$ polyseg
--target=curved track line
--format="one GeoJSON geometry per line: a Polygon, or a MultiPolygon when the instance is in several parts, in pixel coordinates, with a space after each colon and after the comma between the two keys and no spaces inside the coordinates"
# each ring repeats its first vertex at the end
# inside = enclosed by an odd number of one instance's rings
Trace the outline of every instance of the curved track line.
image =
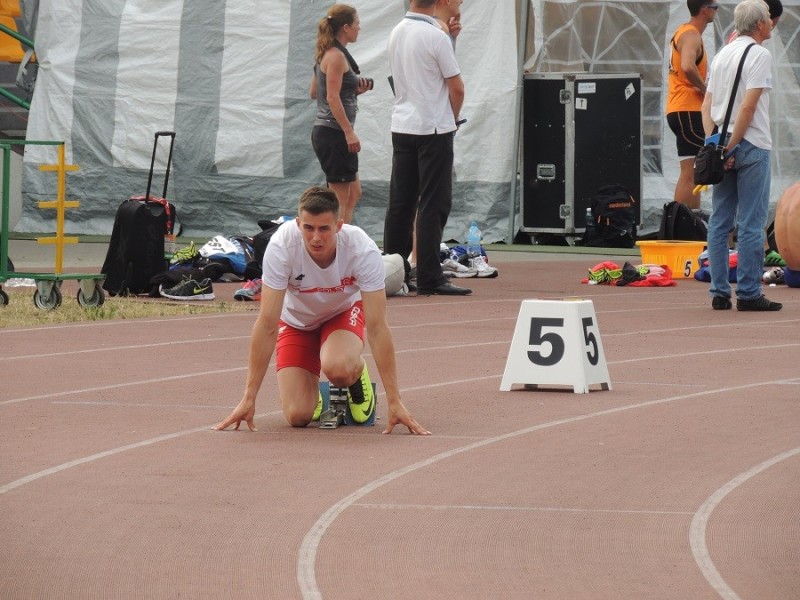
{"type": "Polygon", "coordinates": [[[213,375],[245,370],[248,367],[236,367],[227,369],[209,370],[198,373],[194,373],[170,376],[159,378],[99,386],[88,388],[68,390],[40,395],[17,398],[0,401],[0,406],[18,403],[25,401],[49,398],[84,393],[116,389],[137,385],[145,385],[170,381],[192,378],[205,375],[213,375]]]}
{"type": "Polygon", "coordinates": [[[61,356],[70,356],[78,354],[117,352],[123,350],[149,349],[172,345],[211,343],[216,343],[222,341],[231,341],[243,339],[250,339],[251,334],[238,336],[218,337],[211,338],[207,337],[191,339],[173,340],[162,342],[156,342],[145,344],[139,344],[113,347],[107,346],[99,348],[92,348],[80,350],[71,350],[56,352],[25,355],[19,355],[4,357],[0,357],[0,361],[9,361],[16,360],[49,358],[61,356]]]}
{"type": "MultiPolygon", "coordinates": [[[[196,373],[178,375],[159,378],[80,389],[76,389],[5,400],[0,400],[0,406],[35,400],[120,388],[137,385],[159,383],[187,378],[246,370],[248,367],[235,367],[230,369],[204,371],[196,373]]],[[[800,343],[789,343],[785,344],[774,344],[700,351],[696,352],[648,356],[612,361],[608,361],[608,365],[633,363],[656,360],[665,360],[673,358],[731,352],[752,351],[800,346],[800,343]]],[[[505,340],[496,342],[479,342],[465,345],[463,344],[421,348],[396,351],[396,354],[437,351],[503,344],[509,343],[505,340]]],[[[492,375],[451,381],[445,383],[453,384],[490,379],[501,375],[492,375]]],[[[429,386],[405,388],[405,391],[424,389],[429,386]]],[[[790,379],[784,381],[788,384],[799,380],[790,379]]],[[[438,388],[441,384],[437,383],[432,386],[438,388]]],[[[364,356],[372,356],[371,353],[364,353],[364,356]]]]}
{"type": "Polygon", "coordinates": [[[369,493],[396,479],[445,459],[467,452],[520,436],[550,428],[636,409],[649,407],[676,401],[776,384],[774,380],[760,382],[692,393],[603,410],[548,422],[492,437],[443,452],[389,473],[363,486],[330,507],[317,521],[305,535],[298,552],[297,579],[302,597],[307,600],[322,600],[323,597],[316,583],[315,563],[320,542],[327,530],[339,515],[369,493]]]}
{"type": "Polygon", "coordinates": [[[208,430],[208,426],[195,428],[190,430],[164,435],[112,449],[77,459],[37,472],[11,482],[0,487],[0,494],[4,494],[10,491],[44,477],[58,473],[65,470],[130,450],[139,448],[184,436],[196,432],[208,430]]]}
{"type": "MultiPolygon", "coordinates": [[[[11,482],[0,487],[0,495],[47,476],[51,475],[110,456],[185,436],[190,434],[211,431],[214,425],[207,425],[191,429],[164,435],[104,451],[67,462],[29,475],[11,482]]],[[[282,411],[273,411],[255,416],[259,418],[278,414],[282,411]]]]}
{"type": "Polygon", "coordinates": [[[780,454],[759,464],[735,477],[712,494],[701,506],[691,521],[689,540],[694,558],[704,577],[719,595],[725,600],[740,600],[739,596],[730,588],[716,568],[712,560],[706,544],[706,529],[712,512],[724,499],[730,493],[739,486],[758,474],[780,462],[800,453],[800,447],[780,454]]]}
{"type": "MultiPolygon", "coordinates": [[[[90,348],[79,350],[69,350],[56,352],[0,357],[0,362],[27,359],[34,359],[83,354],[138,349],[154,348],[172,345],[180,345],[190,343],[201,343],[250,339],[251,333],[244,335],[210,338],[206,337],[194,339],[189,338],[142,344],[114,346],[104,346],[100,348],[90,348]]],[[[463,321],[436,321],[392,326],[393,330],[426,328],[444,325],[452,326],[464,324],[483,323],[515,320],[517,317],[500,317],[463,321]]],[[[691,327],[675,327],[647,330],[647,334],[664,333],[675,333],[683,331],[696,331],[700,328],[705,329],[716,329],[729,328],[729,323],[713,325],[709,324],[691,327]]],[[[739,327],[760,327],[766,324],[773,326],[780,324],[800,323],[800,319],[785,319],[787,320],[755,321],[740,324],[739,327]]],[[[604,337],[619,337],[635,335],[640,335],[640,332],[605,333],[604,337]]],[[[509,344],[508,338],[495,342],[484,342],[475,345],[509,344]]],[[[625,311],[599,311],[598,314],[613,312],[633,312],[625,309],[625,311]]],[[[455,345],[442,348],[444,349],[465,347],[462,345],[455,345]]],[[[408,352],[414,350],[404,350],[408,352]]]]}
{"type": "Polygon", "coordinates": [[[10,329],[0,329],[0,335],[11,333],[47,333],[54,330],[63,329],[105,326],[138,325],[144,323],[169,323],[177,321],[203,320],[213,318],[226,318],[246,316],[255,314],[256,311],[243,311],[241,312],[208,314],[206,315],[164,317],[156,319],[132,319],[113,321],[95,321],[76,323],[45,325],[33,327],[10,329]]]}

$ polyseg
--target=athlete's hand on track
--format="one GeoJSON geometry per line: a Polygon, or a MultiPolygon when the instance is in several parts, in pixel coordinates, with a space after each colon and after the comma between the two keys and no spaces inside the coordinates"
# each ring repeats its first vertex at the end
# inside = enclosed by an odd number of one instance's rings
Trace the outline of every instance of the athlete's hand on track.
{"type": "Polygon", "coordinates": [[[390,434],[396,425],[401,424],[406,426],[412,434],[421,435],[431,435],[431,432],[427,430],[418,423],[402,403],[398,401],[395,405],[389,405],[389,417],[386,429],[382,432],[385,434],[390,434]]]}
{"type": "Polygon", "coordinates": [[[234,430],[238,430],[242,421],[245,421],[250,431],[257,431],[254,425],[255,406],[255,402],[250,401],[243,399],[224,421],[221,422],[214,427],[215,430],[224,430],[235,423],[234,430]]]}

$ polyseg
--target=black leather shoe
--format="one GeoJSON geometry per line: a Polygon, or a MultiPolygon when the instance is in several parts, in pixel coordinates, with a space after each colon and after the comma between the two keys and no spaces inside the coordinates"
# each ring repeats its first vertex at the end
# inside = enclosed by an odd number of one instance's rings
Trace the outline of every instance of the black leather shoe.
{"type": "Polygon", "coordinates": [[[472,293],[471,289],[459,287],[447,282],[433,288],[418,288],[417,295],[453,295],[464,296],[472,293]]]}
{"type": "Polygon", "coordinates": [[[726,296],[713,296],[712,299],[712,308],[715,310],[728,310],[732,308],[732,303],[730,298],[726,296]]]}
{"type": "Polygon", "coordinates": [[[737,311],[778,311],[782,309],[782,304],[768,300],[765,296],[761,295],[759,298],[747,300],[737,299],[737,311]]]}

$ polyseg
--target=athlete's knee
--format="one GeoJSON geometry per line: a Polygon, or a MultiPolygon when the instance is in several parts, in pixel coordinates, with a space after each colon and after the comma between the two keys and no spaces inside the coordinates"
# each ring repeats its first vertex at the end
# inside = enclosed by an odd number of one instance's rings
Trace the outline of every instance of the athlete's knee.
{"type": "Polygon", "coordinates": [[[284,413],[288,423],[293,427],[305,427],[312,421],[312,414],[309,414],[308,411],[303,410],[299,410],[293,407],[284,409],[284,413]]]}
{"type": "Polygon", "coordinates": [[[363,370],[363,362],[359,356],[357,360],[347,359],[347,357],[340,357],[339,359],[331,361],[331,363],[323,366],[322,370],[333,385],[337,387],[346,387],[350,385],[360,377],[363,370]]]}

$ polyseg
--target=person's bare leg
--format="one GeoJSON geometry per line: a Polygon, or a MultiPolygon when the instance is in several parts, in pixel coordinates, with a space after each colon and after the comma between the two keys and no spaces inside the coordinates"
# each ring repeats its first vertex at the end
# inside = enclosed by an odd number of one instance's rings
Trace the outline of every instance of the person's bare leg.
{"type": "Polygon", "coordinates": [[[341,183],[335,183],[329,182],[327,186],[336,193],[340,206],[340,215],[344,222],[348,224],[352,222],[353,213],[362,193],[360,181],[357,176],[356,181],[341,183]]]}
{"type": "Polygon", "coordinates": [[[287,367],[277,371],[277,380],[280,399],[282,408],[288,423],[294,427],[304,427],[310,423],[318,402],[319,392],[319,377],[312,373],[300,367],[287,367]]]}
{"type": "Polygon", "coordinates": [[[347,330],[337,330],[330,334],[323,345],[320,352],[321,366],[322,371],[334,387],[348,387],[358,380],[364,368],[364,359],[362,358],[363,342],[356,334],[347,330]]]}
{"type": "Polygon", "coordinates": [[[693,158],[680,160],[680,174],[675,188],[674,199],[678,202],[686,205],[692,209],[698,209],[700,206],[700,195],[693,195],[694,181],[693,158]]]}

